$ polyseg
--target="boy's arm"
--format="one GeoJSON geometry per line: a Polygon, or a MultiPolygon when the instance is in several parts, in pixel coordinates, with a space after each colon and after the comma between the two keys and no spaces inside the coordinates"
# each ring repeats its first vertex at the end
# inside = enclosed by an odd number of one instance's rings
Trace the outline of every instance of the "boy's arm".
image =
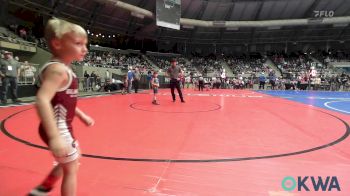
{"type": "Polygon", "coordinates": [[[152,77],[151,81],[151,85],[154,86],[159,87],[159,84],[155,83],[155,78],[152,77]]]}
{"type": "Polygon", "coordinates": [[[48,140],[49,147],[53,154],[58,157],[66,155],[66,150],[65,145],[61,137],[60,137],[58,128],[56,124],[56,121],[54,117],[54,111],[51,104],[51,101],[55,94],[57,90],[61,88],[68,79],[68,77],[65,69],[64,69],[58,64],[54,64],[46,68],[43,74],[43,78],[40,89],[38,90],[36,98],[36,104],[37,110],[45,130],[48,140]]]}
{"type": "Polygon", "coordinates": [[[95,125],[94,124],[94,121],[91,117],[87,115],[81,110],[77,107],[76,106],[75,115],[78,116],[86,125],[91,126],[95,125]]]}

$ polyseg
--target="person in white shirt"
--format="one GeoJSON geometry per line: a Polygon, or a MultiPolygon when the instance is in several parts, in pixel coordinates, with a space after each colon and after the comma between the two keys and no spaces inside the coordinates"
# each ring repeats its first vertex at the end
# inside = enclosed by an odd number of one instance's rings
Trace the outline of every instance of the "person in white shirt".
{"type": "Polygon", "coordinates": [[[225,79],[226,81],[226,77],[225,68],[221,74],[221,88],[226,88],[225,79]]]}
{"type": "Polygon", "coordinates": [[[110,74],[109,70],[106,70],[105,75],[105,83],[107,83],[110,79],[110,74]]]}
{"type": "Polygon", "coordinates": [[[187,88],[189,88],[191,83],[191,77],[189,74],[185,79],[186,84],[187,88]]]}
{"type": "Polygon", "coordinates": [[[34,84],[35,82],[35,72],[38,70],[31,64],[27,62],[29,61],[25,61],[21,68],[22,72],[23,70],[23,75],[25,83],[29,83],[34,84]]]}

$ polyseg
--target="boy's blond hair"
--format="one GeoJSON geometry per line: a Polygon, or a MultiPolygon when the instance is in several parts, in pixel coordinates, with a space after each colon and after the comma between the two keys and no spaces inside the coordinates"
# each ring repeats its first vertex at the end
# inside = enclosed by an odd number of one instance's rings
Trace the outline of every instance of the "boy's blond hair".
{"type": "Polygon", "coordinates": [[[73,33],[77,35],[87,37],[87,34],[85,30],[80,26],[76,24],[60,19],[56,18],[53,18],[48,21],[48,22],[45,29],[45,38],[50,48],[51,48],[50,43],[52,39],[61,39],[63,36],[64,35],[68,33],[73,33]]]}

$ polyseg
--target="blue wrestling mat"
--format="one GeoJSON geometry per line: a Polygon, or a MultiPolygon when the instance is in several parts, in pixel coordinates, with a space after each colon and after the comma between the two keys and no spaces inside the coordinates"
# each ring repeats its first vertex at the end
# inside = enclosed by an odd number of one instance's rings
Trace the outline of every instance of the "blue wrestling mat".
{"type": "Polygon", "coordinates": [[[263,91],[259,90],[257,92],[266,94],[294,101],[330,110],[340,112],[346,114],[350,114],[350,92],[346,92],[318,91],[283,91],[277,90],[263,91]]]}

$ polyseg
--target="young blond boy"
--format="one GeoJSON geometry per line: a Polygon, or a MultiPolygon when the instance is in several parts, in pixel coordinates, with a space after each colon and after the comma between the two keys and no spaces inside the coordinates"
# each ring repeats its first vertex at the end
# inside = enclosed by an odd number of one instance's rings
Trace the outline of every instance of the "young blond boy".
{"type": "Polygon", "coordinates": [[[151,85],[153,89],[153,99],[152,104],[157,105],[159,105],[159,102],[157,101],[157,97],[159,85],[158,73],[155,71],[153,74],[151,81],[151,85]]]}
{"type": "Polygon", "coordinates": [[[71,61],[82,61],[87,53],[87,35],[85,30],[80,26],[57,18],[53,18],[48,21],[45,31],[45,38],[53,56],[50,62],[46,63],[41,69],[39,73],[40,87],[37,93],[36,100],[36,106],[41,122],[39,128],[39,133],[42,139],[48,146],[54,157],[58,163],[39,186],[32,190],[28,195],[44,195],[48,194],[58,180],[63,177],[61,188],[61,195],[66,196],[72,196],[76,195],[78,165],[78,159],[80,155],[79,146],[73,134],[72,123],[74,116],[78,116],[86,125],[91,126],[94,124],[94,120],[76,107],[78,92],[78,83],[77,78],[71,68],[71,61]]]}

